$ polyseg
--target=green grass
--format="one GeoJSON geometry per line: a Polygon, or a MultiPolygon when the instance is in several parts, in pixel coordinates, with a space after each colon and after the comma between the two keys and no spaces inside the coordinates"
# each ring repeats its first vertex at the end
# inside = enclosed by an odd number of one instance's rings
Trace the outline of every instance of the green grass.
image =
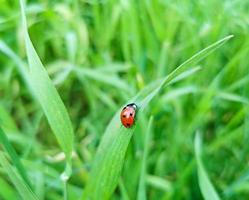
{"type": "Polygon", "coordinates": [[[44,1],[26,1],[26,9],[21,11],[19,1],[9,1],[3,0],[0,9],[0,148],[0,184],[0,199],[63,199],[121,199],[125,200],[140,199],[156,200],[179,199],[247,199],[249,186],[248,181],[248,162],[249,122],[248,114],[249,88],[248,63],[249,43],[248,2],[243,0],[229,1],[151,1],[44,1]],[[136,102],[139,107],[136,123],[132,129],[126,129],[120,125],[119,113],[123,106],[130,102],[136,102]]]}

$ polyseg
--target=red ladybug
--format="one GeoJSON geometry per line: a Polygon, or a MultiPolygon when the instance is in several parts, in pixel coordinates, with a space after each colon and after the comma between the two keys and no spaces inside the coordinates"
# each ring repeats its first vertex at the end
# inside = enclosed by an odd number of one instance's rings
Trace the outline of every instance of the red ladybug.
{"type": "Polygon", "coordinates": [[[135,118],[137,106],[135,103],[131,103],[131,104],[126,105],[121,112],[120,117],[122,124],[127,128],[131,128],[135,121],[135,118]]]}

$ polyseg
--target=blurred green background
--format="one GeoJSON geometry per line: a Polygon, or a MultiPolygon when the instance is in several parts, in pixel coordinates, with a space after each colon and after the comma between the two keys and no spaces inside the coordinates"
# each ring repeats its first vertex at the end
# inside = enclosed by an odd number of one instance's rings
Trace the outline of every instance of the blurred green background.
{"type": "MultiPolygon", "coordinates": [[[[202,69],[191,77],[163,89],[149,105],[133,136],[128,148],[120,181],[111,199],[136,199],[141,168],[145,134],[149,117],[154,116],[148,147],[146,186],[147,199],[155,200],[162,199],[203,199],[199,188],[194,151],[194,136],[197,129],[203,136],[203,162],[211,181],[222,199],[249,199],[249,170],[248,166],[249,156],[249,115],[249,73],[248,59],[249,51],[249,1],[245,0],[201,0],[197,1],[185,0],[176,1],[172,0],[100,0],[73,0],[64,1],[34,0],[26,2],[26,12],[30,36],[35,48],[66,107],[72,122],[75,136],[75,149],[73,161],[73,173],[68,184],[69,199],[77,199],[81,197],[88,178],[94,156],[104,131],[115,112],[127,101],[151,82],[166,76],[180,64],[210,44],[228,35],[233,34],[233,38],[198,64],[202,69]]],[[[33,99],[27,86],[24,75],[20,69],[21,64],[27,65],[24,40],[21,27],[19,2],[15,0],[0,0],[0,124],[22,161],[34,186],[34,191],[40,199],[62,199],[63,188],[59,177],[64,168],[64,157],[41,109],[33,99]]],[[[18,193],[1,167],[0,172],[0,199],[19,199],[18,193]]]]}

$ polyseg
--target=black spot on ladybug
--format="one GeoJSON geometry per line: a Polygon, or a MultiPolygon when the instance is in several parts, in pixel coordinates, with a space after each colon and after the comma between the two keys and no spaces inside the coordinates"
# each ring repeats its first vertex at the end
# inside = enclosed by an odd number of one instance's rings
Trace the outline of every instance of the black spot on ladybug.
{"type": "Polygon", "coordinates": [[[132,116],[132,113],[130,113],[130,116],[132,116]]]}
{"type": "Polygon", "coordinates": [[[125,115],[121,116],[124,118],[127,116],[125,115]]]}
{"type": "Polygon", "coordinates": [[[130,124],[128,123],[125,125],[130,126],[130,124]]]}

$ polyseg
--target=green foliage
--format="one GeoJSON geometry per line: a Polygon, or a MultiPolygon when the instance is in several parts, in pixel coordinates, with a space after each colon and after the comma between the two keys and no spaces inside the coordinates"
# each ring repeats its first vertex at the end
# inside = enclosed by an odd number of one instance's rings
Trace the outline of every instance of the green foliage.
{"type": "Polygon", "coordinates": [[[201,158],[201,142],[202,142],[200,137],[201,137],[199,133],[197,133],[195,137],[195,153],[197,165],[198,173],[199,186],[203,196],[205,200],[218,200],[220,199],[213,186],[208,177],[207,172],[206,172],[203,164],[201,158]]]}
{"type": "Polygon", "coordinates": [[[22,26],[24,30],[24,36],[26,51],[28,59],[29,69],[27,72],[30,83],[32,87],[32,92],[34,92],[34,95],[38,100],[43,110],[54,133],[58,141],[66,155],[68,164],[65,174],[70,177],[71,173],[71,157],[73,149],[73,132],[72,125],[65,107],[57,91],[53,85],[33,46],[29,36],[28,31],[25,13],[25,8],[24,4],[22,0],[20,0],[22,21],[22,26]]]}
{"type": "Polygon", "coordinates": [[[37,200],[38,199],[29,187],[23,180],[20,176],[11,165],[8,161],[5,155],[1,150],[0,153],[0,162],[5,171],[8,175],[10,179],[15,186],[20,195],[23,199],[37,200]]]}
{"type": "Polygon", "coordinates": [[[144,143],[143,158],[142,156],[141,172],[139,182],[137,197],[138,200],[146,200],[146,181],[145,183],[146,177],[146,165],[147,159],[149,148],[149,144],[151,132],[153,120],[153,117],[150,117],[150,118],[146,132],[144,143]]]}
{"type": "Polygon", "coordinates": [[[207,199],[215,199],[237,200],[248,199],[248,165],[249,119],[248,113],[249,89],[248,85],[249,79],[248,56],[249,50],[248,1],[241,0],[231,1],[175,1],[171,0],[139,1],[131,0],[113,1],[64,1],[26,0],[26,6],[21,9],[19,1],[3,0],[0,7],[0,123],[1,130],[0,175],[0,199],[30,199],[34,198],[54,200],[69,199],[121,199],[125,200],[142,199],[152,200],[207,199]],[[119,115],[123,105],[134,101],[139,107],[135,126],[128,130],[121,125],[119,115]],[[193,136],[198,130],[202,135],[203,145],[201,150],[198,135],[193,136]],[[68,178],[71,172],[70,179],[63,183],[60,178],[68,178]],[[67,164],[66,174],[61,174],[67,164]]]}
{"type": "MultiPolygon", "coordinates": [[[[115,115],[109,124],[106,130],[99,146],[96,154],[90,179],[87,185],[86,190],[84,193],[83,199],[109,199],[115,188],[117,184],[120,175],[124,160],[124,158],[129,142],[134,131],[137,125],[136,124],[130,129],[121,126],[120,119],[120,113],[123,108],[120,108],[115,115]]],[[[136,121],[139,121],[139,115],[143,112],[144,108],[148,106],[150,102],[160,90],[164,86],[173,83],[189,76],[196,72],[197,72],[196,68],[184,71],[183,70],[185,67],[202,59],[211,52],[217,48],[232,37],[229,36],[209,46],[196,54],[189,59],[178,67],[171,73],[163,79],[159,81],[154,82],[139,92],[130,102],[135,102],[138,107],[138,116],[136,121]]]]}
{"type": "Polygon", "coordinates": [[[28,179],[26,171],[20,161],[17,154],[16,153],[14,149],[7,138],[5,133],[4,132],[0,126],[0,142],[5,149],[5,150],[8,154],[11,157],[12,161],[16,167],[20,175],[26,183],[26,184],[30,185],[30,181],[28,179]]]}

